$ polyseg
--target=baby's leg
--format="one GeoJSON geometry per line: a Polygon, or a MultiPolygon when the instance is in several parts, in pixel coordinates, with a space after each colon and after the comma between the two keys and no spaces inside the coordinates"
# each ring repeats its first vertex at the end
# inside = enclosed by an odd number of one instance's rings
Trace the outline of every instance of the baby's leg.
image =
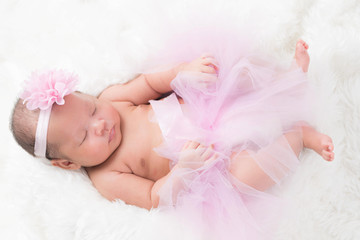
{"type": "Polygon", "coordinates": [[[253,158],[247,151],[243,151],[238,154],[233,154],[231,158],[231,162],[230,169],[231,174],[240,181],[258,190],[263,191],[275,184],[275,183],[260,167],[253,158]]]}
{"type": "Polygon", "coordinates": [[[298,159],[295,158],[294,154],[298,157],[303,147],[301,129],[297,128],[296,130],[286,133],[273,143],[263,149],[261,149],[256,153],[252,153],[247,151],[243,151],[239,153],[234,153],[231,157],[230,172],[240,181],[258,190],[263,191],[269,188],[279,181],[292,171],[291,168],[298,163],[298,159]],[[282,161],[286,161],[284,165],[282,161]]]}
{"type": "MultiPolygon", "coordinates": [[[[279,146],[289,146],[297,158],[304,147],[312,149],[328,161],[332,161],[335,157],[333,152],[334,146],[330,137],[317,131],[313,128],[305,124],[303,124],[292,131],[286,133],[276,141],[268,146],[264,149],[258,151],[257,153],[251,154],[247,151],[243,151],[239,153],[234,153],[231,157],[230,171],[233,175],[235,177],[242,182],[258,190],[263,191],[269,188],[288,173],[292,170],[288,169],[275,159],[273,162],[270,155],[265,155],[270,152],[272,148],[276,148],[272,153],[282,152],[279,146]],[[264,166],[272,171],[265,173],[264,166]],[[272,163],[276,166],[272,170],[270,165],[272,163]],[[273,176],[269,176],[269,172],[274,173],[273,176]],[[262,166],[260,167],[259,162],[261,161],[262,166]],[[269,161],[265,161],[268,156],[269,161]]],[[[284,152],[284,158],[286,158],[286,151],[284,152]]]]}

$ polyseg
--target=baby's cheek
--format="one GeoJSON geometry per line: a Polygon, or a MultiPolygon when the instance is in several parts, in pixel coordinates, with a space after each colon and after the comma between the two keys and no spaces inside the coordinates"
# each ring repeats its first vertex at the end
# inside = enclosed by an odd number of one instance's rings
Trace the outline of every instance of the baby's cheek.
{"type": "Polygon", "coordinates": [[[100,141],[97,139],[90,141],[88,147],[88,154],[91,154],[91,156],[100,156],[104,154],[107,150],[106,146],[103,141],[100,141]]]}
{"type": "Polygon", "coordinates": [[[93,142],[89,144],[88,147],[87,152],[88,150],[88,154],[94,154],[98,152],[99,146],[97,145],[100,145],[95,142],[93,142]]]}

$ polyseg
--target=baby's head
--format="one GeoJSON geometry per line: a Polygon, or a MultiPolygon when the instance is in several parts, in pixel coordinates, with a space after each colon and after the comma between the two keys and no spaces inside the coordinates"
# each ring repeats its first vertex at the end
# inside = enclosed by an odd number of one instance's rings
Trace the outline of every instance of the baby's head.
{"type": "MultiPolygon", "coordinates": [[[[11,122],[11,129],[14,137],[18,144],[27,152],[31,155],[35,157],[36,156],[34,151],[35,143],[35,137],[40,110],[38,109],[33,110],[29,110],[23,102],[23,99],[19,98],[16,103],[13,110],[11,122]]],[[[45,156],[48,160],[55,158],[60,155],[56,146],[47,143],[45,156]]]]}
{"type": "Polygon", "coordinates": [[[37,157],[45,157],[51,161],[53,165],[67,169],[76,169],[82,166],[89,167],[98,165],[105,161],[117,148],[121,142],[120,121],[119,114],[109,101],[100,100],[92,96],[78,92],[74,92],[75,85],[77,81],[77,77],[72,74],[61,71],[52,71],[44,73],[34,73],[28,82],[25,90],[21,97],[17,102],[13,111],[11,127],[16,141],[30,154],[37,157]]]}

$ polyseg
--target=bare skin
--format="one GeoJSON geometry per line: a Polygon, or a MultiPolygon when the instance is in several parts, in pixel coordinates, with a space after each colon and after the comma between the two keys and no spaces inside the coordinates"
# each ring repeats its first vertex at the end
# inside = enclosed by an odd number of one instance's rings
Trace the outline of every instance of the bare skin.
{"type": "MultiPolygon", "coordinates": [[[[314,129],[308,126],[303,126],[303,135],[304,147],[312,149],[325,159],[325,160],[330,161],[334,160],[334,152],[333,154],[334,146],[332,140],[329,136],[318,132],[314,129]]],[[[296,45],[295,55],[294,57],[298,66],[303,69],[304,72],[307,72],[308,70],[310,59],[309,55],[307,51],[309,47],[307,43],[303,40],[299,40],[296,45]]]]}
{"type": "MultiPolygon", "coordinates": [[[[170,170],[169,165],[169,160],[156,154],[153,149],[162,143],[162,135],[158,125],[148,120],[153,110],[147,102],[152,99],[158,99],[163,94],[171,91],[170,83],[179,71],[186,70],[207,73],[216,73],[217,63],[212,57],[204,56],[189,63],[184,63],[166,72],[142,75],[124,85],[116,85],[108,88],[97,98],[86,95],[74,94],[66,97],[67,104],[54,107],[50,121],[48,137],[49,142],[55,142],[55,138],[60,139],[57,143],[63,146],[62,151],[66,157],[52,160],[53,165],[67,169],[77,169],[84,166],[96,189],[109,200],[120,199],[129,204],[148,209],[158,206],[159,200],[158,191],[175,169],[186,166],[187,157],[180,158],[178,164],[170,170]],[[60,116],[71,115],[73,119],[64,124],[65,119],[60,116]],[[107,151],[97,150],[99,146],[107,151]],[[76,141],[67,141],[72,138],[76,141]],[[64,129],[64,125],[69,127],[64,129]]],[[[244,152],[234,154],[233,161],[230,167],[230,172],[241,181],[259,190],[264,190],[270,187],[273,183],[261,169],[245,150],[244,152]]],[[[320,133],[309,126],[303,126],[302,131],[302,137],[297,134],[290,133],[284,134],[297,156],[304,146],[314,150],[326,160],[333,160],[333,145],[330,137],[320,133]]],[[[215,157],[212,153],[211,146],[204,146],[195,142],[191,142],[184,145],[184,150],[196,150],[197,155],[190,158],[198,157],[205,163],[212,161],[215,157]]],[[[296,48],[295,59],[300,68],[307,71],[309,60],[306,46],[303,42],[299,41],[296,48]]]]}
{"type": "Polygon", "coordinates": [[[329,161],[333,161],[335,156],[334,151],[333,153],[334,147],[334,146],[331,138],[328,136],[324,134],[320,133],[313,128],[309,126],[305,126],[301,129],[303,129],[303,139],[304,147],[308,148],[313,150],[321,156],[326,160],[329,161]]]}
{"type": "Polygon", "coordinates": [[[301,40],[299,40],[296,45],[295,54],[294,58],[295,58],[297,64],[304,72],[308,72],[309,62],[310,64],[310,59],[309,55],[307,51],[309,47],[307,43],[305,41],[301,40]]]}

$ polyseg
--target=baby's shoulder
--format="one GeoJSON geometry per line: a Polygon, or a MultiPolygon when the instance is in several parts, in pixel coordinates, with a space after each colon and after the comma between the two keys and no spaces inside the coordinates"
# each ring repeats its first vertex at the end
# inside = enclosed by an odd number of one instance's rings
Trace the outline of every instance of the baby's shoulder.
{"type": "Polygon", "coordinates": [[[89,168],[86,168],[87,173],[90,179],[93,183],[101,181],[109,175],[109,173],[113,172],[113,170],[108,168],[102,168],[93,167],[89,168]]]}
{"type": "Polygon", "coordinates": [[[123,171],[123,169],[116,169],[109,167],[92,167],[90,168],[86,168],[87,173],[90,179],[94,184],[95,185],[100,185],[104,182],[111,180],[112,177],[127,171],[123,171]]]}
{"type": "Polygon", "coordinates": [[[93,185],[98,191],[100,194],[109,200],[112,201],[116,199],[124,199],[124,193],[128,187],[128,182],[129,178],[131,178],[133,174],[130,172],[124,172],[116,170],[106,169],[87,169],[88,175],[93,185]]]}

